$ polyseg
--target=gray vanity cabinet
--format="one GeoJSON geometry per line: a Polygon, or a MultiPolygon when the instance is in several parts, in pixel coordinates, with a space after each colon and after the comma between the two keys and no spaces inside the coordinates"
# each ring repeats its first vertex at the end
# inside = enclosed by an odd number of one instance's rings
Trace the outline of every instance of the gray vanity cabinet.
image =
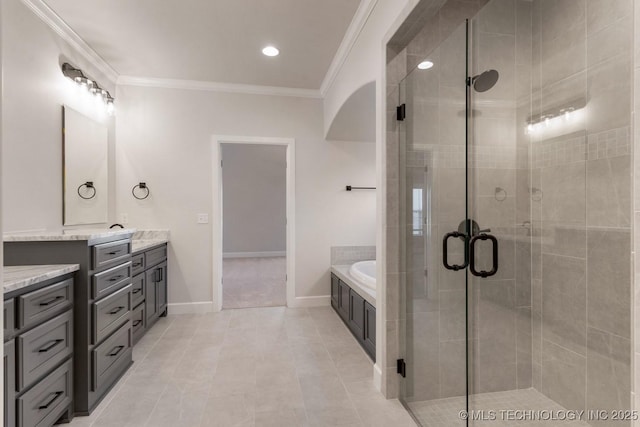
{"type": "Polygon", "coordinates": [[[133,310],[131,318],[133,327],[134,343],[138,342],[149,328],[156,322],[159,317],[166,315],[167,309],[167,245],[163,244],[158,247],[135,253],[133,257],[134,265],[139,264],[136,269],[139,273],[133,279],[133,310]]]}
{"type": "Polygon", "coordinates": [[[15,377],[16,372],[15,353],[15,345],[14,340],[10,340],[4,343],[4,362],[3,366],[4,370],[4,427],[10,427],[15,426],[15,396],[16,392],[15,377]]]}
{"type": "Polygon", "coordinates": [[[331,278],[331,304],[334,309],[339,315],[347,326],[358,342],[373,361],[375,362],[376,309],[354,290],[332,273],[331,278]]]}
{"type": "MultiPolygon", "coordinates": [[[[73,391],[73,409],[76,414],[88,416],[132,364],[132,279],[131,234],[117,234],[85,240],[18,241],[4,243],[4,265],[49,264],[79,264],[80,268],[72,285],[67,288],[61,287],[49,297],[57,303],[64,300],[65,292],[72,290],[75,327],[73,331],[74,356],[72,372],[59,372],[56,377],[51,379],[51,387],[61,387],[68,381],[73,381],[73,387],[69,387],[69,392],[73,391]]],[[[23,320],[18,316],[18,325],[23,320]]],[[[24,400],[25,408],[30,404],[24,400]]]]}
{"type": "Polygon", "coordinates": [[[59,421],[67,421],[72,418],[73,402],[72,367],[74,358],[73,307],[73,279],[71,273],[49,279],[7,292],[4,296],[5,310],[5,319],[11,326],[12,334],[4,336],[4,427],[48,427],[59,421]]]}

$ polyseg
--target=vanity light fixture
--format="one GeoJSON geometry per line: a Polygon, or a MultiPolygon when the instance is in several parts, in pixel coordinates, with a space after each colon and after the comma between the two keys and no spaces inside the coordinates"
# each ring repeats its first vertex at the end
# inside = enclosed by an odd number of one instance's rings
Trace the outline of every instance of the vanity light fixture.
{"type": "Polygon", "coordinates": [[[432,68],[434,65],[435,64],[431,61],[429,60],[425,60],[418,64],[418,69],[425,70],[432,68]]]}
{"type": "Polygon", "coordinates": [[[279,49],[278,49],[275,47],[270,45],[263,48],[262,51],[263,54],[270,57],[274,57],[279,55],[279,49]]]}
{"type": "Polygon", "coordinates": [[[66,62],[61,65],[63,75],[69,78],[75,82],[80,86],[86,89],[91,93],[102,99],[105,105],[106,109],[108,115],[113,115],[115,109],[114,102],[115,100],[108,91],[100,87],[97,82],[90,79],[83,73],[81,69],[77,68],[66,62]]]}

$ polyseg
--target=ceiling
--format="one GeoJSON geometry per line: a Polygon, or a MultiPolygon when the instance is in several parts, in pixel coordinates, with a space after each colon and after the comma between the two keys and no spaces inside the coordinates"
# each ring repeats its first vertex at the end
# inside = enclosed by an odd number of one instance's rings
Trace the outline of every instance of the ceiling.
{"type": "Polygon", "coordinates": [[[310,89],[319,88],[361,0],[191,0],[169,1],[147,0],[45,0],[46,4],[120,75],[151,78],[190,80],[224,83],[310,89]],[[280,48],[280,55],[272,58],[262,55],[261,48],[270,44],[280,48]]]}

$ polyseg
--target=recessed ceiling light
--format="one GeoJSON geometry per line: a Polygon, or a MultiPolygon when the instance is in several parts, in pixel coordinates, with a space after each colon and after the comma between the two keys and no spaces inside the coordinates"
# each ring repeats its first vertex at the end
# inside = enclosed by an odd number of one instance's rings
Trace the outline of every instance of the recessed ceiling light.
{"type": "Polygon", "coordinates": [[[418,64],[418,68],[422,70],[424,70],[432,68],[434,65],[434,63],[433,62],[429,60],[426,60],[418,64]]]}
{"type": "Polygon", "coordinates": [[[272,57],[276,56],[279,54],[279,50],[276,47],[272,46],[267,46],[262,49],[262,53],[267,56],[272,57]]]}

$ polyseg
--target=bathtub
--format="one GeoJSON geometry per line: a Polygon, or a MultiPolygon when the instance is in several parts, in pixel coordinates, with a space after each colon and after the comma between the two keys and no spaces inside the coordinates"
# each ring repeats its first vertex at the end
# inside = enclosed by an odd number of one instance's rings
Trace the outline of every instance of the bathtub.
{"type": "Polygon", "coordinates": [[[376,260],[368,260],[366,261],[362,261],[352,264],[348,272],[364,286],[371,289],[376,290],[376,260]]]}

